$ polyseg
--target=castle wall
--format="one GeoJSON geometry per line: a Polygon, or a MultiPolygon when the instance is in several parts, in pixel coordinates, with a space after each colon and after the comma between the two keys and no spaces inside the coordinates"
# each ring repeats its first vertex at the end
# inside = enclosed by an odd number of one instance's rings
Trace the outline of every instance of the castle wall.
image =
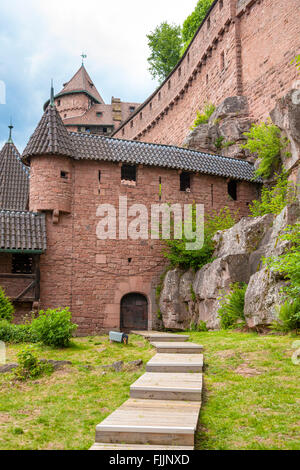
{"type": "Polygon", "coordinates": [[[250,101],[250,115],[256,120],[265,119],[275,103],[275,99],[285,94],[297,77],[296,66],[289,63],[300,50],[300,4],[298,0],[291,0],[287,8],[286,0],[218,0],[213,5],[200,29],[183,58],[168,78],[140,108],[138,112],[115,133],[114,137],[168,144],[181,145],[196,116],[196,111],[203,109],[205,102],[209,101],[218,106],[226,97],[245,94],[250,101]]]}
{"type": "MultiPolygon", "coordinates": [[[[161,177],[162,191],[162,202],[181,203],[204,203],[206,211],[221,209],[226,204],[234,211],[239,209],[241,216],[248,214],[248,203],[257,196],[255,185],[244,182],[238,183],[238,200],[234,201],[229,198],[227,191],[227,181],[223,178],[197,174],[192,175],[191,193],[180,192],[180,177],[176,170],[147,167],[138,167],[136,188],[121,183],[121,166],[112,162],[74,161],[72,180],[72,209],[70,214],[61,214],[54,220],[51,212],[47,212],[47,253],[41,256],[41,308],[70,306],[74,320],[79,326],[79,334],[89,334],[120,327],[120,303],[123,296],[132,292],[144,294],[148,298],[149,308],[149,327],[155,327],[156,316],[155,291],[167,263],[162,254],[163,245],[157,240],[98,240],[96,233],[97,226],[101,218],[97,216],[97,209],[100,204],[111,204],[118,208],[120,196],[128,196],[128,208],[133,204],[145,204],[149,212],[152,203],[159,203],[159,182],[161,177]],[[101,181],[99,187],[99,171],[101,171],[101,181]]],[[[32,165],[37,173],[44,168],[44,157],[32,159],[32,165]]],[[[56,167],[59,159],[48,157],[49,164],[56,167]]],[[[34,203],[36,190],[31,184],[33,194],[30,200],[34,203]]],[[[61,164],[63,169],[65,163],[63,158],[61,164]]]]}

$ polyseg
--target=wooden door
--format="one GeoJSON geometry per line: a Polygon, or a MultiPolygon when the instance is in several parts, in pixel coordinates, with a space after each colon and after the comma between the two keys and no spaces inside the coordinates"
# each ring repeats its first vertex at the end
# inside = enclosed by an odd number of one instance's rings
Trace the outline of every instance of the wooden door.
{"type": "Polygon", "coordinates": [[[122,299],[121,306],[121,328],[125,330],[135,329],[136,330],[148,330],[148,303],[146,297],[141,294],[133,293],[127,295],[122,299]]]}

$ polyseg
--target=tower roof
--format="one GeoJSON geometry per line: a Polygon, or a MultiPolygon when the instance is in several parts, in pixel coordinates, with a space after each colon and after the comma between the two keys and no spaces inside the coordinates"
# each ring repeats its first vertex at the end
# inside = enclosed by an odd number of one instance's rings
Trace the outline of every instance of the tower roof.
{"type": "Polygon", "coordinates": [[[36,129],[30,139],[22,155],[23,162],[27,162],[32,156],[43,155],[55,155],[71,157],[75,155],[75,149],[71,137],[63,123],[59,113],[55,106],[49,105],[41,119],[36,129]]]}
{"type": "MultiPolygon", "coordinates": [[[[70,81],[65,84],[63,88],[54,98],[58,98],[61,96],[80,93],[85,93],[97,103],[99,104],[104,103],[104,101],[86,70],[83,64],[76,73],[71,79],[70,81]]],[[[44,106],[44,110],[48,106],[49,102],[48,100],[44,106]]]]}
{"type": "Polygon", "coordinates": [[[22,162],[19,153],[12,140],[11,135],[12,126],[10,126],[10,134],[8,142],[4,146],[0,153],[0,208],[8,210],[26,210],[27,208],[29,193],[29,172],[22,162]]]}

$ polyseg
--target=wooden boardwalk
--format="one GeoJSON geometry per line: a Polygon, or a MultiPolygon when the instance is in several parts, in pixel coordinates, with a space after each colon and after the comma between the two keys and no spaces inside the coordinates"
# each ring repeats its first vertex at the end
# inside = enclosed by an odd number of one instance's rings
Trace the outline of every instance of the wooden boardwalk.
{"type": "Polygon", "coordinates": [[[130,388],[130,399],[98,425],[96,429],[96,443],[90,450],[193,450],[195,436],[201,404],[203,355],[198,353],[202,351],[202,346],[187,342],[190,337],[179,335],[155,332],[132,332],[144,336],[157,348],[158,352],[147,364],[147,372],[136,381],[130,388]]]}

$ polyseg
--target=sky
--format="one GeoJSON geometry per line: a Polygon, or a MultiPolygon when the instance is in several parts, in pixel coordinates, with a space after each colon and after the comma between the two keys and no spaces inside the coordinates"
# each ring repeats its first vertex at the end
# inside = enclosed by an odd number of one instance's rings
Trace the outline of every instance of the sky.
{"type": "Polygon", "coordinates": [[[68,82],[81,65],[81,56],[83,52],[88,56],[85,62],[86,68],[106,103],[110,103],[112,96],[131,102],[142,102],[153,92],[157,85],[149,73],[147,59],[149,52],[146,35],[163,21],[180,24],[194,9],[198,0],[152,0],[148,2],[144,0],[116,0],[109,2],[101,0],[25,0],[0,1],[0,150],[7,139],[9,122],[11,117],[14,125],[13,139],[21,153],[42,116],[44,102],[49,98],[51,77],[57,94],[62,88],[63,83],[68,82]]]}

